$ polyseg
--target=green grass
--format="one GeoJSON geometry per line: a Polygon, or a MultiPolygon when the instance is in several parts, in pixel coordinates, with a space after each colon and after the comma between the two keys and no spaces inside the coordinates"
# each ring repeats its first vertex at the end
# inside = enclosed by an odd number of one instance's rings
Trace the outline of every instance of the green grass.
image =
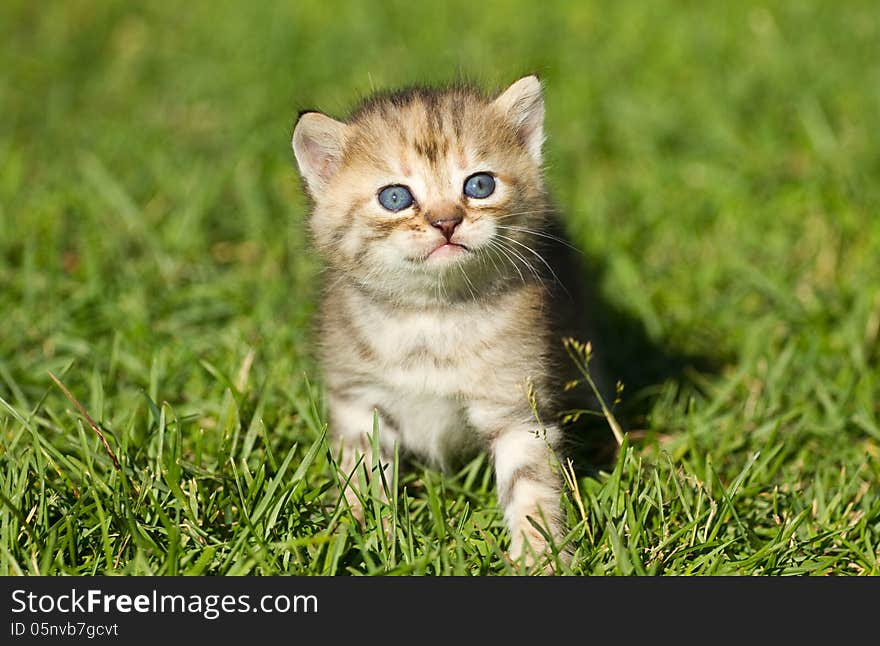
{"type": "Polygon", "coordinates": [[[567,500],[574,574],[880,574],[880,339],[880,18],[875,1],[735,3],[508,2],[394,3],[189,3],[9,2],[0,7],[0,570],[4,574],[504,574],[516,571],[500,557],[508,543],[484,458],[447,477],[417,465],[396,469],[387,506],[367,488],[366,527],[361,529],[333,494],[319,374],[312,363],[309,340],[320,269],[304,235],[306,208],[288,145],[296,111],[314,106],[338,114],[372,89],[464,76],[498,89],[528,71],[539,71],[546,85],[548,179],[574,239],[596,263],[591,275],[606,302],[616,374],[627,386],[617,412],[631,432],[623,451],[580,462],[576,489],[567,500]],[[119,470],[86,419],[48,375],[51,370],[103,430],[119,470]]]}

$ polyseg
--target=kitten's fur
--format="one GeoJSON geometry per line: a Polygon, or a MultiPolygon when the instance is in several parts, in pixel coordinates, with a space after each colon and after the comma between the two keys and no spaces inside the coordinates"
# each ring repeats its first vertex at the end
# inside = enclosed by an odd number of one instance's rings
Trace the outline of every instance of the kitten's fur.
{"type": "Polygon", "coordinates": [[[534,75],[520,79],[494,99],[459,85],[441,90],[419,88],[370,98],[344,123],[317,112],[302,113],[293,133],[293,149],[314,206],[310,222],[314,241],[328,265],[321,315],[321,358],[326,382],[331,430],[337,442],[343,468],[351,471],[361,454],[369,458],[368,437],[376,410],[380,421],[382,449],[390,455],[394,444],[442,468],[479,448],[491,451],[499,496],[511,534],[511,557],[534,561],[525,541],[539,557],[547,550],[546,540],[532,523],[541,524],[557,542],[561,537],[560,480],[554,455],[561,438],[556,419],[556,395],[561,391],[558,364],[554,363],[563,323],[559,285],[545,259],[553,223],[541,173],[544,108],[540,83],[534,75]],[[415,200],[411,207],[393,213],[382,207],[376,195],[388,185],[408,186],[415,200]],[[463,195],[464,181],[478,171],[492,174],[496,182],[495,192],[483,200],[463,195]],[[460,220],[449,241],[463,245],[430,255],[446,242],[439,224],[460,220]],[[533,387],[543,427],[538,423],[527,394],[533,387]]]}

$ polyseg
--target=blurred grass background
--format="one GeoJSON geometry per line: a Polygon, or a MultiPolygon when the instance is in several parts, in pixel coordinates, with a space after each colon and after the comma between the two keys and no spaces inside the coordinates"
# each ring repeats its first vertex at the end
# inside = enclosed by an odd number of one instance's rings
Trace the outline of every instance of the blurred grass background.
{"type": "MultiPolygon", "coordinates": [[[[529,71],[540,73],[547,94],[547,179],[576,243],[598,262],[595,276],[603,295],[644,337],[637,348],[618,347],[620,376],[639,387],[625,392],[636,443],[613,473],[584,476],[582,496],[623,496],[638,511],[638,531],[624,506],[586,505],[573,572],[878,572],[880,401],[878,330],[880,326],[880,15],[875,2],[447,2],[443,3],[227,2],[7,2],[0,9],[0,468],[2,571],[174,573],[195,562],[205,572],[227,573],[244,553],[251,572],[496,571],[489,552],[470,552],[435,524],[438,502],[417,487],[410,551],[376,557],[381,534],[348,529],[343,539],[316,497],[283,485],[269,492],[287,520],[283,539],[236,518],[269,482],[234,469],[278,475],[283,454],[299,459],[321,430],[319,379],[309,360],[309,337],[320,268],[304,236],[306,207],[288,145],[297,111],[314,107],[339,116],[373,89],[466,78],[496,90],[529,71]],[[55,371],[109,433],[130,472],[116,476],[90,430],[47,376],[55,371]],[[687,369],[639,381],[645,347],[711,360],[714,370],[687,369]],[[686,527],[706,526],[703,553],[694,534],[678,549],[668,543],[674,508],[686,527]],[[124,478],[156,490],[154,504],[125,508],[124,478]],[[662,456],[654,490],[640,491],[642,462],[662,456]],[[162,505],[191,520],[191,536],[156,516],[162,505]],[[707,497],[705,506],[680,506],[681,485],[707,497]],[[801,545],[771,531],[794,518],[801,545]],[[715,482],[739,487],[737,501],[719,493],[715,482]],[[112,495],[122,507],[104,513],[99,497],[112,495]],[[175,441],[159,437],[173,425],[175,441]]],[[[447,490],[444,505],[472,504],[477,526],[504,541],[489,485],[470,493],[447,490]]],[[[327,461],[316,460],[303,475],[316,491],[329,481],[327,461]]]]}

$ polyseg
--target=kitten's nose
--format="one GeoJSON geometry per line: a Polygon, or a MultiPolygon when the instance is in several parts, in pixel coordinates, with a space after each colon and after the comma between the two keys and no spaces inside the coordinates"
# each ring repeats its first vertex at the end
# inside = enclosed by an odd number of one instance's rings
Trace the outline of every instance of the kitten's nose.
{"type": "Polygon", "coordinates": [[[447,240],[449,242],[457,226],[461,223],[463,219],[461,215],[457,215],[453,217],[448,217],[441,219],[431,219],[430,224],[441,231],[447,240]]]}

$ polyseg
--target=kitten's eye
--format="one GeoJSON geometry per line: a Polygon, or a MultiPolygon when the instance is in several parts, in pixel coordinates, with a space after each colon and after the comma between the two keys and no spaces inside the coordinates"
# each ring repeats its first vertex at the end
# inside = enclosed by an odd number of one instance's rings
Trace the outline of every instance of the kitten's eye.
{"type": "Polygon", "coordinates": [[[487,173],[478,173],[469,177],[465,182],[463,191],[466,196],[479,199],[485,198],[491,195],[495,189],[495,181],[493,176],[487,173]]]}
{"type": "Polygon", "coordinates": [[[378,195],[378,200],[383,207],[389,211],[396,212],[404,209],[410,206],[414,200],[410,191],[406,186],[400,185],[393,185],[383,188],[378,195]]]}

